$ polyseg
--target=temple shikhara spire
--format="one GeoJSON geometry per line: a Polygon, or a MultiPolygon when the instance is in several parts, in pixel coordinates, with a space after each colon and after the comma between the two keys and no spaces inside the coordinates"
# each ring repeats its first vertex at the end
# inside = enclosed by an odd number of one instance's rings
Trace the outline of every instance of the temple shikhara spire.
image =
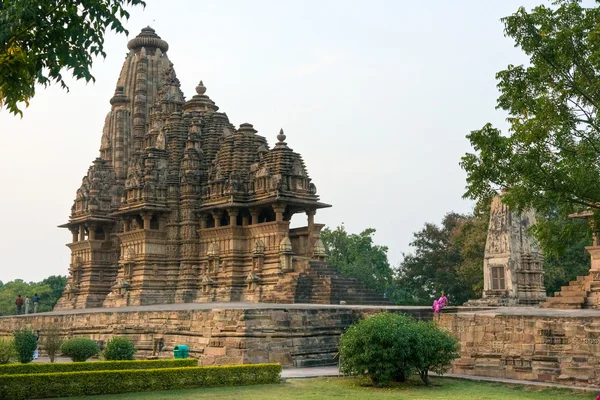
{"type": "Polygon", "coordinates": [[[544,260],[543,253],[538,243],[529,230],[536,222],[535,212],[531,209],[518,212],[512,210],[502,202],[503,194],[493,197],[490,208],[490,218],[484,255],[483,270],[484,277],[483,298],[478,300],[470,300],[464,305],[477,306],[526,306],[537,305],[546,299],[543,265],[544,260]]]}
{"type": "MultiPolygon", "coordinates": [[[[341,294],[334,289],[335,271],[324,262],[325,250],[319,237],[322,225],[313,222],[316,210],[330,206],[321,202],[301,156],[287,145],[288,135],[282,131],[272,133],[276,143],[272,148],[249,122],[235,127],[207,94],[207,87],[200,80],[192,98],[186,101],[172,63],[167,56],[169,45],[148,27],[128,43],[129,52],[123,65],[102,133],[99,158],[94,160],[77,191],[68,224],[61,225],[72,231],[71,258],[68,284],[56,309],[103,307],[164,303],[221,301],[306,302],[352,302],[352,283],[348,292],[341,294]],[[306,216],[307,226],[290,230],[290,220],[297,214],[306,216]],[[331,275],[327,294],[313,290],[315,284],[331,275]]],[[[360,289],[353,292],[363,294],[355,302],[372,303],[380,298],[360,289]]]]}

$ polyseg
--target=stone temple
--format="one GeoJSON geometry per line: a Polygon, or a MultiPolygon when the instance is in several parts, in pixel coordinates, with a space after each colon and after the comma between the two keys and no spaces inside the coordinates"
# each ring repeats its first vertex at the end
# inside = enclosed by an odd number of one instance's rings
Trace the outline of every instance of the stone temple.
{"type": "MultiPolygon", "coordinates": [[[[138,358],[172,358],[175,345],[186,344],[200,365],[274,362],[297,367],[336,364],[340,337],[354,321],[382,311],[405,313],[421,319],[432,319],[432,308],[391,306],[356,281],[339,276],[324,260],[326,250],[319,239],[321,226],[314,223],[315,211],[328,205],[321,203],[300,156],[289,148],[282,132],[273,148],[247,123],[235,128],[207,95],[203,84],[197,85],[196,94],[186,102],[167,54],[168,45],[149,28],[129,42],[129,51],[120,75],[102,136],[100,155],[81,182],[67,227],[73,234],[69,283],[54,312],[0,317],[0,338],[11,338],[14,329],[39,329],[42,338],[50,327],[59,329],[63,337],[85,337],[104,343],[118,335],[134,341],[138,358]],[[307,227],[289,229],[293,214],[307,214],[307,227]]],[[[595,227],[594,245],[587,248],[593,258],[589,276],[577,279],[539,307],[527,307],[544,299],[542,257],[536,243],[527,235],[527,227],[533,223],[533,214],[511,212],[498,197],[492,204],[489,234],[485,252],[484,299],[476,300],[489,307],[446,307],[436,322],[461,340],[460,358],[454,360],[451,373],[595,387],[600,387],[600,252],[600,228],[595,227]],[[593,308],[559,310],[554,308],[593,308]]]]}
{"type": "Polygon", "coordinates": [[[170,303],[226,301],[294,303],[330,303],[367,304],[386,302],[356,281],[340,277],[331,266],[324,263],[325,249],[320,238],[321,225],[314,222],[316,210],[330,206],[321,202],[301,156],[288,146],[282,129],[273,148],[248,122],[235,127],[209,96],[202,82],[196,87],[196,94],[186,102],[172,63],[167,56],[169,45],[148,27],[128,43],[128,50],[104,124],[99,156],[88,170],[76,195],[68,223],[61,225],[72,232],[71,255],[68,283],[56,310],[170,303]],[[306,215],[307,226],[291,229],[290,222],[295,214],[306,215]]]}
{"type": "Polygon", "coordinates": [[[531,210],[526,210],[521,213],[510,210],[508,206],[502,202],[502,195],[497,195],[492,200],[490,208],[490,218],[484,256],[483,272],[484,276],[483,298],[479,300],[470,300],[464,305],[477,306],[517,306],[538,305],[546,299],[543,265],[544,257],[539,245],[528,229],[536,223],[535,212],[531,210]]]}

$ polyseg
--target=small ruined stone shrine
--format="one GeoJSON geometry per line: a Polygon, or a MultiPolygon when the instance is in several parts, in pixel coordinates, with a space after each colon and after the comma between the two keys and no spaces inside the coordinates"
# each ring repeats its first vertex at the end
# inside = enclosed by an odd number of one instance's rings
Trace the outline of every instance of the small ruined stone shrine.
{"type": "Polygon", "coordinates": [[[279,132],[274,148],[248,122],[235,127],[206,93],[207,88],[200,82],[193,97],[186,102],[167,52],[170,46],[148,27],[128,43],[128,51],[103,129],[99,157],[94,161],[77,192],[69,221],[64,226],[72,232],[71,257],[68,283],[56,309],[103,307],[166,303],[223,301],[335,303],[343,300],[351,304],[380,302],[380,297],[370,292],[357,282],[339,277],[333,268],[324,263],[325,249],[320,239],[322,225],[313,223],[316,210],[330,206],[320,201],[301,156],[288,146],[283,130],[279,132]],[[290,229],[290,221],[295,214],[305,214],[308,226],[290,229]]]}
{"type": "Polygon", "coordinates": [[[508,206],[502,203],[502,195],[496,195],[492,201],[491,205],[487,239],[485,248],[483,269],[484,277],[483,299],[469,301],[464,305],[510,306],[519,305],[536,305],[545,300],[546,296],[543,280],[543,254],[537,242],[527,230],[535,224],[535,214],[531,209],[518,213],[510,210],[508,206]]]}

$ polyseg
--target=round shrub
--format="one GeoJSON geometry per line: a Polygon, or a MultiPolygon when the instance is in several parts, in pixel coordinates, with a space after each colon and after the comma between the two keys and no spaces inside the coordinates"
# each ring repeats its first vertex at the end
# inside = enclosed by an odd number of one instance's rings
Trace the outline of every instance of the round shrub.
{"type": "Polygon", "coordinates": [[[105,349],[103,352],[104,358],[107,360],[133,360],[136,350],[133,343],[130,339],[122,337],[115,337],[109,340],[105,349]]]}
{"type": "Polygon", "coordinates": [[[367,374],[375,387],[392,381],[404,381],[411,371],[410,361],[412,333],[410,328],[415,322],[412,318],[399,314],[381,313],[362,320],[354,324],[342,335],[339,347],[340,363],[341,372],[352,374],[367,374]]]}
{"type": "Polygon", "coordinates": [[[430,371],[441,374],[448,370],[453,359],[457,358],[459,349],[458,340],[448,332],[439,328],[434,322],[418,322],[412,318],[399,314],[381,313],[360,321],[351,326],[341,337],[339,348],[340,353],[340,370],[345,373],[365,375],[369,376],[374,386],[383,385],[392,381],[404,381],[412,372],[417,372],[426,385],[431,385],[428,375],[430,371]]]}
{"type": "Polygon", "coordinates": [[[13,332],[14,344],[19,362],[24,363],[30,363],[33,359],[33,355],[37,347],[38,343],[37,337],[33,331],[26,329],[18,330],[13,332]]]}
{"type": "Polygon", "coordinates": [[[66,356],[71,358],[75,362],[82,362],[99,353],[99,349],[97,344],[94,340],[86,338],[73,338],[66,341],[61,345],[60,349],[62,354],[66,356]]]}

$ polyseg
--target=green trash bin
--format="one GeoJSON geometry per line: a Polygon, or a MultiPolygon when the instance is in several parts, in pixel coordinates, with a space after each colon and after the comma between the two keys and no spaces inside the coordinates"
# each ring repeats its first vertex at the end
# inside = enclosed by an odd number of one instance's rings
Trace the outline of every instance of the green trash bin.
{"type": "Polygon", "coordinates": [[[188,346],[184,345],[178,345],[174,347],[174,358],[178,359],[187,358],[188,358],[189,354],[189,350],[188,346]]]}

